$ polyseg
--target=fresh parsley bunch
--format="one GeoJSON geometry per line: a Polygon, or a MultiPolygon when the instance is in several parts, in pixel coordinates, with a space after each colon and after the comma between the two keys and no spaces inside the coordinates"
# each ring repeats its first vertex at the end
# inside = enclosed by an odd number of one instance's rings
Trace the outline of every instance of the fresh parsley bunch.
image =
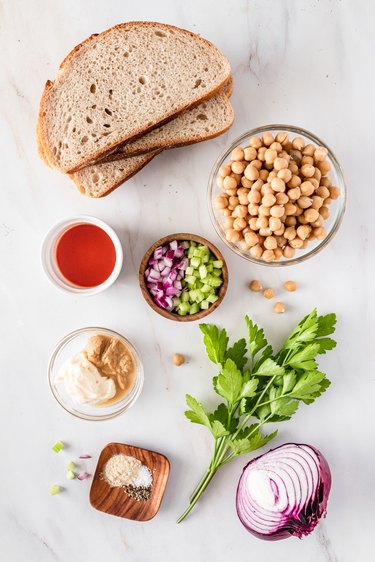
{"type": "Polygon", "coordinates": [[[212,459],[200,483],[190,498],[190,504],[177,522],[181,522],[191,511],[219,468],[238,456],[259,449],[275,437],[277,430],[269,434],[262,434],[261,427],[267,423],[289,420],[296,411],[301,401],[309,405],[331,385],[325,374],[318,369],[317,356],[336,347],[336,342],[328,336],[335,331],[336,314],[318,316],[315,308],[310,314],[302,319],[291,333],[278,353],[274,354],[272,347],[267,341],[263,331],[246,315],[248,339],[240,339],[229,348],[226,330],[207,324],[201,324],[200,328],[204,335],[204,342],[209,359],[219,366],[220,372],[213,380],[214,391],[224,400],[213,413],[206,412],[202,404],[189,394],[185,398],[190,409],[184,413],[190,421],[206,426],[213,436],[214,444],[212,459]]]}

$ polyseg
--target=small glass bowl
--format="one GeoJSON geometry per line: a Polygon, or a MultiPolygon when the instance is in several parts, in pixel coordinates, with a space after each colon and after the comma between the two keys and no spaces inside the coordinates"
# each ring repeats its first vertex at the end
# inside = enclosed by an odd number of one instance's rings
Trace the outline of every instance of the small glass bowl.
{"type": "Polygon", "coordinates": [[[50,358],[48,366],[48,381],[51,392],[57,401],[66,411],[79,418],[87,420],[97,421],[109,419],[117,416],[128,410],[137,400],[142,390],[144,379],[144,374],[143,367],[140,356],[130,341],[115,331],[99,327],[86,327],[74,331],[68,334],[61,340],[58,343],[50,358]],[[89,338],[98,334],[102,334],[117,338],[129,349],[134,359],[136,370],[134,383],[132,388],[128,394],[119,401],[107,406],[93,406],[86,404],[79,404],[74,401],[66,391],[64,382],[56,382],[56,378],[62,364],[84,348],[89,338]]]}
{"type": "Polygon", "coordinates": [[[347,191],[341,167],[335,155],[323,141],[308,131],[299,127],[282,124],[273,124],[267,126],[259,127],[249,131],[236,138],[228,148],[219,156],[214,165],[211,172],[208,185],[208,203],[210,218],[217,233],[226,245],[237,254],[247,260],[260,265],[275,267],[297,264],[302,262],[315,255],[328,245],[336,233],[342,221],[346,205],[347,191]],[[226,217],[215,208],[214,203],[216,196],[224,192],[216,186],[216,181],[220,167],[227,162],[233,149],[238,146],[246,146],[250,137],[268,132],[275,134],[281,131],[288,132],[290,138],[301,137],[308,143],[312,143],[328,150],[327,160],[331,165],[331,169],[328,175],[334,185],[340,188],[340,196],[329,205],[330,215],[323,225],[327,232],[327,237],[323,241],[312,240],[305,249],[296,249],[296,256],[292,258],[283,258],[270,262],[253,257],[236,243],[229,242],[226,238],[224,223],[226,217]]]}
{"type": "Polygon", "coordinates": [[[121,243],[116,233],[110,226],[100,219],[90,216],[82,215],[63,220],[53,225],[44,238],[41,250],[41,259],[42,267],[49,281],[56,287],[65,292],[88,296],[99,293],[110,287],[116,280],[120,273],[123,263],[123,253],[121,243]],[[114,245],[116,254],[116,260],[114,268],[110,276],[102,284],[92,287],[79,287],[73,284],[64,278],[57,265],[55,256],[57,243],[63,234],[73,226],[80,224],[88,224],[96,226],[102,229],[111,239],[114,245]]]}

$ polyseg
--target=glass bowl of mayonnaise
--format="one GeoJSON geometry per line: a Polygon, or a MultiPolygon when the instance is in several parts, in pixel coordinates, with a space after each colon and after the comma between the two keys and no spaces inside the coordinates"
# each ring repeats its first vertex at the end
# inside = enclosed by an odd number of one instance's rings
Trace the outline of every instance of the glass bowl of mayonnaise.
{"type": "Polygon", "coordinates": [[[143,386],[144,378],[143,366],[139,355],[132,343],[119,333],[105,328],[97,327],[86,327],[67,334],[57,345],[50,358],[48,368],[48,380],[51,391],[56,400],[66,411],[79,418],[96,421],[109,419],[121,414],[129,409],[135,402],[139,396],[143,386]]]}

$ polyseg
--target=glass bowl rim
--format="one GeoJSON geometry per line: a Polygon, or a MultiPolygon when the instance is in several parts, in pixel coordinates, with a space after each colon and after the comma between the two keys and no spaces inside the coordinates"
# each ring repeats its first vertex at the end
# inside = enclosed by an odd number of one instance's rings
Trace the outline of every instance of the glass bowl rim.
{"type": "Polygon", "coordinates": [[[227,247],[244,259],[258,265],[273,267],[280,267],[299,264],[314,256],[326,247],[336,234],[342,222],[345,213],[347,201],[347,189],[342,168],[337,158],[328,145],[317,136],[308,130],[298,126],[283,124],[271,124],[254,128],[236,137],[220,154],[214,163],[208,180],[207,197],[208,206],[211,222],[217,234],[227,247]],[[309,141],[327,149],[329,159],[333,163],[335,172],[340,190],[340,195],[337,201],[340,201],[340,207],[337,211],[337,216],[325,239],[319,242],[315,247],[303,254],[293,258],[268,262],[253,257],[249,254],[247,255],[239,248],[227,240],[221,231],[213,207],[213,196],[216,179],[219,169],[234,148],[243,142],[246,138],[266,132],[275,130],[284,131],[306,137],[309,141]]]}
{"type": "MultiPolygon", "coordinates": [[[[58,341],[50,356],[47,369],[48,385],[53,396],[60,406],[67,412],[77,418],[92,421],[102,421],[114,418],[127,411],[136,402],[140,395],[144,384],[144,369],[140,354],[133,344],[124,336],[114,330],[102,327],[94,326],[87,326],[71,331],[58,341]],[[56,359],[63,348],[78,336],[86,332],[91,332],[104,333],[118,338],[124,341],[129,348],[136,362],[136,376],[132,390],[138,385],[134,395],[126,402],[126,398],[130,395],[132,391],[124,398],[125,402],[118,410],[102,415],[93,415],[79,412],[62,401],[59,395],[54,388],[54,384],[52,379],[53,371],[56,359]]],[[[121,404],[122,400],[116,403],[112,405],[121,404]]]]}

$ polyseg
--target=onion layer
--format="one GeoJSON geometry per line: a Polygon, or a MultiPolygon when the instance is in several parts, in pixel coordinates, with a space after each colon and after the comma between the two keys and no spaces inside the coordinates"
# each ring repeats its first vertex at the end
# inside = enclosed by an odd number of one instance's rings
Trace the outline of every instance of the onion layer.
{"type": "Polygon", "coordinates": [[[303,444],[285,444],[249,462],[245,467],[239,481],[236,498],[236,505],[238,517],[249,532],[260,538],[267,540],[277,540],[286,538],[292,535],[300,538],[312,532],[321,517],[325,516],[328,498],[331,485],[331,473],[327,462],[323,455],[314,447],[303,444]]]}

